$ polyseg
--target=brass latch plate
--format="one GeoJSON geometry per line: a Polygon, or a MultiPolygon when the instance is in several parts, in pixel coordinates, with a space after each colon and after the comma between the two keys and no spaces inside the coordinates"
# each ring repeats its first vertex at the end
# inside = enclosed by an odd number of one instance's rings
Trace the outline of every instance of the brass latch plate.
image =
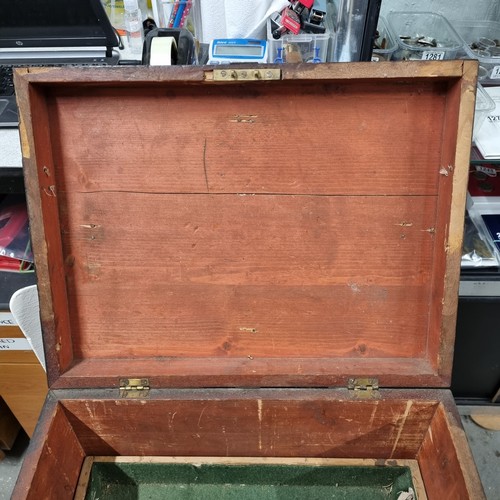
{"type": "Polygon", "coordinates": [[[354,398],[361,399],[375,399],[379,397],[379,382],[377,378],[348,378],[348,388],[352,393],[354,398]]]}
{"type": "MultiPolygon", "coordinates": [[[[260,69],[260,68],[247,68],[243,69],[213,69],[213,81],[256,81],[281,80],[281,69],[267,68],[260,69]]],[[[209,79],[208,74],[206,71],[207,79],[209,79]]]]}
{"type": "Polygon", "coordinates": [[[119,380],[120,390],[120,398],[147,398],[149,395],[150,386],[149,385],[149,379],[145,378],[124,378],[119,380]]]}

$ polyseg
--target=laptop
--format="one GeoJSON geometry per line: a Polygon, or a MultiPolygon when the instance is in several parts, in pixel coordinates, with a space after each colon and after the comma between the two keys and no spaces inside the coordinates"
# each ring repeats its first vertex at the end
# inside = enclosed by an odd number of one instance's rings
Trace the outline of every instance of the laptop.
{"type": "Polygon", "coordinates": [[[110,22],[100,0],[0,0],[0,127],[14,127],[18,125],[18,116],[12,80],[12,69],[21,66],[103,65],[116,65],[120,56],[114,48],[119,45],[119,37],[110,22]]]}

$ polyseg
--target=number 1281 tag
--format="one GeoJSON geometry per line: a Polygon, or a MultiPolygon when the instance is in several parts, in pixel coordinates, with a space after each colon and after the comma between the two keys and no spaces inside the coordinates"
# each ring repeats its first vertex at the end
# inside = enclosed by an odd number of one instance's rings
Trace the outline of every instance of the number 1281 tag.
{"type": "Polygon", "coordinates": [[[422,59],[425,60],[443,60],[445,55],[445,52],[441,51],[424,51],[422,54],[422,59]]]}

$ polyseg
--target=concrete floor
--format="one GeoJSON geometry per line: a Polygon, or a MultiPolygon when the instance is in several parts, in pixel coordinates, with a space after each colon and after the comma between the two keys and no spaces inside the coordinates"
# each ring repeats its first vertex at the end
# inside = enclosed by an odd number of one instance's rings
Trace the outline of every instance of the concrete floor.
{"type": "MultiPolygon", "coordinates": [[[[500,431],[491,431],[484,429],[473,422],[469,416],[472,407],[459,406],[459,411],[462,417],[462,422],[468,438],[472,451],[485,491],[487,500],[500,500],[500,431]]],[[[0,500],[9,500],[21,465],[23,457],[29,442],[27,437],[23,432],[16,441],[14,448],[6,453],[6,458],[0,462],[0,500]]]]}
{"type": "MultiPolygon", "coordinates": [[[[462,421],[483,485],[487,500],[500,500],[500,431],[495,431],[487,430],[477,425],[470,417],[471,407],[458,406],[462,421]]],[[[500,407],[496,409],[500,412],[500,407]]]]}
{"type": "Polygon", "coordinates": [[[29,443],[29,439],[25,433],[21,431],[17,438],[13,448],[9,451],[5,451],[6,456],[0,463],[0,500],[9,500],[16,481],[23,458],[29,443]]]}

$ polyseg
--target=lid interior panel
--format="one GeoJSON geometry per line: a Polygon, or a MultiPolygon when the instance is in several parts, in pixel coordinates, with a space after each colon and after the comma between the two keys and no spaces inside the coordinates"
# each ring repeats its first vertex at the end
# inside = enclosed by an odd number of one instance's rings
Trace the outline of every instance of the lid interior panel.
{"type": "Polygon", "coordinates": [[[154,376],[164,385],[222,386],[257,385],[329,385],[344,376],[382,374],[390,385],[440,384],[436,356],[429,348],[442,309],[428,306],[443,298],[435,283],[444,283],[447,227],[442,224],[443,182],[452,182],[440,172],[456,141],[456,114],[449,114],[450,106],[458,106],[455,80],[434,80],[263,82],[256,85],[183,84],[169,81],[144,87],[131,85],[49,86],[44,89],[62,248],[48,252],[48,267],[60,264],[65,276],[67,303],[54,303],[56,316],[67,308],[70,332],[61,332],[60,342],[71,342],[72,362],[61,368],[59,386],[91,386],[123,376],[154,376]]]}

